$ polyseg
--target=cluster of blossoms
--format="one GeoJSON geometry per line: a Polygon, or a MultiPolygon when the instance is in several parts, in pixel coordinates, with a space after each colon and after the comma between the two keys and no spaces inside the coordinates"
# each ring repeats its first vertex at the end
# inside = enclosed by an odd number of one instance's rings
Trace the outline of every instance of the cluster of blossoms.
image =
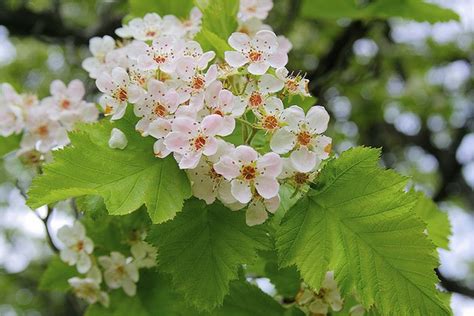
{"type": "Polygon", "coordinates": [[[50,91],[51,95],[41,100],[34,95],[28,94],[18,94],[11,85],[4,83],[0,85],[0,136],[7,137],[16,134],[22,134],[19,153],[21,155],[41,156],[47,154],[53,149],[67,145],[69,141],[67,132],[73,129],[77,122],[95,122],[98,118],[99,112],[95,104],[84,101],[85,89],[83,83],[78,80],[71,81],[67,86],[59,80],[51,82],[50,91]]]}
{"type": "MultiPolygon", "coordinates": [[[[262,24],[272,6],[272,1],[240,1],[239,30],[227,38],[232,51],[226,51],[224,59],[219,59],[213,51],[204,51],[199,43],[192,39],[200,30],[200,11],[194,7],[188,20],[182,21],[173,16],[160,16],[152,13],[132,20],[115,32],[121,39],[117,41],[108,36],[90,39],[90,49],[93,56],[85,60],[83,66],[95,80],[98,88],[103,94],[99,100],[105,115],[116,121],[124,116],[127,106],[131,106],[139,120],[135,128],[144,136],[150,136],[156,139],[153,150],[156,157],[163,158],[172,154],[182,169],[186,170],[191,181],[194,195],[210,204],[217,199],[233,210],[247,208],[247,225],[261,224],[279,207],[279,188],[281,183],[288,183],[300,189],[314,178],[322,161],[330,155],[331,139],[322,134],[328,126],[329,116],[322,106],[312,107],[307,113],[300,107],[287,102],[295,95],[308,97],[308,82],[303,76],[290,74],[285,67],[292,44],[285,38],[276,36],[267,25],[262,24]],[[258,139],[269,139],[269,147],[257,146],[258,139]],[[241,135],[242,143],[230,142],[229,137],[241,135]]],[[[113,142],[115,148],[125,147],[115,143],[121,132],[116,130],[113,142]]]]}
{"type": "Polygon", "coordinates": [[[139,279],[139,268],[150,268],[155,266],[157,251],[154,247],[144,241],[145,236],[129,241],[131,246],[130,250],[131,256],[126,258],[122,253],[115,251],[111,252],[109,256],[101,256],[97,258],[93,255],[94,248],[94,244],[92,240],[86,236],[86,231],[83,225],[79,221],[75,221],[73,226],[64,226],[58,230],[58,239],[64,244],[64,248],[60,252],[60,259],[71,266],[75,265],[79,273],[84,275],[84,277],[72,277],[68,281],[75,295],[91,304],[98,302],[105,306],[109,305],[109,294],[101,288],[102,279],[104,279],[105,283],[109,289],[115,289],[122,288],[127,295],[132,296],[136,295],[136,284],[139,279]]]}

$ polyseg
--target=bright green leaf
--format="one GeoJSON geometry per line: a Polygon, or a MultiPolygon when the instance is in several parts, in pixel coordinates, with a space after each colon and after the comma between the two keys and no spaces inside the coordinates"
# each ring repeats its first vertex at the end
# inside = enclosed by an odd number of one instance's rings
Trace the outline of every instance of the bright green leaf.
{"type": "Polygon", "coordinates": [[[19,148],[22,135],[12,135],[8,137],[1,137],[0,135],[0,158],[13,151],[19,148]]]}
{"type": "Polygon", "coordinates": [[[148,13],[157,13],[161,15],[175,15],[179,17],[187,17],[191,10],[194,5],[192,0],[155,0],[151,1],[135,0],[129,0],[130,10],[130,14],[134,16],[141,17],[148,13]]]}
{"type": "Polygon", "coordinates": [[[155,223],[161,223],[172,218],[181,210],[184,200],[191,195],[190,184],[184,172],[178,168],[177,164],[171,156],[164,159],[155,158],[153,154],[153,139],[141,137],[134,127],[136,119],[130,111],[123,119],[113,122],[106,120],[70,134],[72,145],[53,154],[54,162],[45,166],[43,175],[35,178],[30,189],[28,204],[31,208],[35,208],[71,197],[86,195],[100,195],[104,200],[110,215],[121,215],[132,213],[145,203],[151,220],[155,223]],[[128,145],[124,150],[112,149],[108,147],[108,141],[112,128],[118,128],[126,134],[128,139],[128,145]]]}
{"type": "Polygon", "coordinates": [[[434,254],[434,246],[424,235],[425,226],[412,211],[417,197],[414,193],[403,193],[407,180],[393,171],[382,170],[377,166],[380,150],[359,147],[346,152],[326,165],[321,174],[316,188],[294,206],[286,215],[277,234],[277,245],[282,266],[296,265],[306,283],[318,289],[327,270],[334,270],[336,279],[343,293],[348,296],[355,290],[359,295],[363,305],[368,307],[374,304],[382,314],[413,315],[446,315],[450,312],[440,299],[435,287],[437,280],[434,270],[439,264],[434,254]]]}
{"type": "Polygon", "coordinates": [[[279,267],[276,252],[272,251],[273,252],[266,252],[264,256],[266,260],[265,271],[265,276],[269,278],[271,282],[275,285],[278,293],[284,297],[290,298],[294,298],[300,289],[301,283],[300,276],[297,270],[294,266],[286,267],[279,267]]]}
{"type": "Polygon", "coordinates": [[[57,255],[51,259],[45,272],[42,274],[39,285],[39,289],[44,290],[65,292],[69,290],[70,287],[68,283],[68,279],[79,275],[74,266],[70,266],[62,261],[57,255]]]}
{"type": "Polygon", "coordinates": [[[245,223],[245,212],[233,212],[218,203],[208,206],[197,200],[190,200],[185,205],[183,211],[171,222],[155,226],[151,229],[149,239],[158,249],[158,261],[160,270],[170,274],[174,285],[178,292],[183,293],[187,301],[201,310],[210,310],[222,304],[224,297],[229,291],[229,281],[237,279],[239,265],[250,263],[256,259],[256,252],[260,249],[265,249],[269,246],[267,237],[263,228],[259,227],[248,227],[245,223]]]}
{"type": "Polygon", "coordinates": [[[304,0],[302,5],[301,12],[304,17],[318,19],[318,18],[327,19],[338,19],[342,17],[349,17],[353,18],[358,16],[360,14],[358,10],[357,6],[354,0],[333,0],[329,1],[325,0],[304,0]]]}

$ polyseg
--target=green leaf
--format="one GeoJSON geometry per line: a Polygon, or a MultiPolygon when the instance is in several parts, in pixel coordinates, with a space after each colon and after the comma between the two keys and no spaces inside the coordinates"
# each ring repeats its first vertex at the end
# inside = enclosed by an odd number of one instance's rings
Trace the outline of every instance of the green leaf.
{"type": "Polygon", "coordinates": [[[411,20],[422,21],[426,21],[431,23],[448,21],[453,20],[459,20],[459,16],[453,11],[449,9],[441,7],[435,4],[426,2],[422,0],[402,0],[398,1],[388,0],[381,0],[373,1],[365,7],[358,6],[354,0],[335,0],[331,1],[321,0],[304,0],[301,11],[303,16],[307,18],[318,19],[337,19],[341,18],[362,19],[368,20],[375,19],[386,19],[394,17],[398,17],[411,20]]]}
{"type": "Polygon", "coordinates": [[[202,1],[196,1],[196,4],[203,13],[201,31],[196,36],[196,40],[202,45],[205,50],[214,50],[219,57],[223,58],[225,51],[230,50],[227,40],[232,33],[236,31],[238,24],[237,19],[237,15],[239,7],[239,0],[228,0],[224,1],[220,0],[210,0],[205,3],[202,1]]]}
{"type": "Polygon", "coordinates": [[[1,137],[0,135],[0,158],[13,151],[19,148],[22,135],[12,135],[8,137],[1,137]]]}
{"type": "Polygon", "coordinates": [[[359,147],[345,152],[337,159],[330,161],[322,171],[317,186],[302,199],[286,214],[277,233],[277,245],[281,266],[296,265],[304,281],[315,289],[319,288],[326,271],[333,270],[343,295],[348,295],[356,291],[365,307],[369,307],[374,304],[382,314],[413,315],[446,315],[450,313],[439,297],[435,287],[438,280],[434,272],[439,263],[434,255],[434,246],[424,235],[425,226],[412,211],[417,197],[414,193],[403,193],[407,180],[393,171],[382,170],[377,166],[380,150],[359,147]]]}
{"type": "Polygon", "coordinates": [[[107,120],[91,125],[86,125],[80,130],[69,135],[73,145],[62,150],[54,152],[54,162],[45,166],[43,175],[34,179],[29,192],[28,205],[33,208],[52,203],[71,197],[86,195],[98,195],[103,198],[110,215],[121,215],[132,213],[145,203],[151,220],[155,223],[160,223],[171,219],[181,210],[184,200],[191,196],[190,184],[184,171],[180,170],[171,155],[164,159],[155,158],[153,154],[153,139],[141,137],[134,127],[136,119],[130,110],[122,120],[112,122],[107,120]],[[118,128],[127,135],[129,145],[123,150],[111,149],[108,144],[112,128],[118,128]]]}
{"type": "Polygon", "coordinates": [[[151,1],[135,0],[129,0],[130,12],[131,15],[141,17],[148,13],[157,13],[161,15],[175,15],[183,18],[188,16],[190,12],[194,5],[192,0],[155,0],[151,1]]]}
{"type": "Polygon", "coordinates": [[[448,237],[451,233],[451,229],[449,219],[447,213],[440,210],[434,202],[430,199],[420,192],[418,195],[419,196],[418,201],[414,209],[415,213],[427,224],[427,229],[429,237],[437,247],[448,249],[449,240],[448,237]]]}
{"type": "Polygon", "coordinates": [[[42,275],[39,284],[39,289],[42,290],[56,291],[67,292],[70,287],[68,283],[68,279],[79,275],[74,266],[70,266],[62,261],[58,256],[54,256],[49,263],[47,269],[42,275]]]}
{"type": "Polygon", "coordinates": [[[170,274],[176,289],[185,296],[186,300],[196,307],[201,310],[210,310],[222,304],[224,297],[229,291],[229,282],[238,278],[238,269],[240,265],[253,262],[256,258],[257,250],[269,248],[269,242],[264,229],[260,227],[248,227],[245,223],[245,212],[233,212],[218,203],[208,206],[197,200],[191,200],[185,203],[184,209],[173,221],[152,227],[149,237],[150,242],[158,248],[158,263],[160,270],[170,274]]]}
{"type": "Polygon", "coordinates": [[[268,277],[277,290],[278,294],[288,298],[294,298],[300,289],[301,283],[300,276],[297,270],[294,266],[286,267],[279,267],[276,252],[272,251],[273,252],[266,252],[264,256],[266,260],[265,271],[265,276],[268,277]]]}

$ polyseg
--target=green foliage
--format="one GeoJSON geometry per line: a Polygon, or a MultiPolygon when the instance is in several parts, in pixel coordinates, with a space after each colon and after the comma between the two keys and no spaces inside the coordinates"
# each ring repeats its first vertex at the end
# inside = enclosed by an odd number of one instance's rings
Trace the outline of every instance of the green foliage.
{"type": "Polygon", "coordinates": [[[174,285],[178,292],[183,293],[187,301],[201,310],[210,310],[221,304],[225,296],[229,291],[229,282],[238,278],[238,269],[241,264],[250,263],[256,259],[257,250],[266,249],[269,243],[264,229],[260,227],[248,227],[245,223],[245,217],[244,212],[233,212],[218,203],[208,206],[201,201],[193,199],[186,202],[183,210],[173,221],[152,227],[148,240],[158,248],[158,263],[160,270],[170,274],[174,285]]]}
{"type": "Polygon", "coordinates": [[[54,153],[54,162],[45,166],[43,175],[34,179],[29,194],[28,206],[35,208],[71,197],[86,195],[100,195],[104,200],[110,215],[124,215],[134,211],[145,203],[149,216],[154,223],[161,223],[172,218],[181,210],[184,200],[191,195],[190,185],[184,171],[180,170],[172,157],[161,159],[155,158],[152,153],[153,139],[141,137],[134,129],[136,119],[130,110],[123,119],[113,122],[106,120],[96,124],[83,126],[82,130],[70,134],[72,146],[54,153]],[[128,139],[128,146],[123,150],[109,148],[108,143],[112,128],[118,128],[126,134],[128,139]]]}
{"type": "Polygon", "coordinates": [[[278,262],[277,253],[274,251],[270,252],[266,252],[264,256],[266,260],[265,271],[265,276],[269,278],[274,285],[278,293],[284,297],[294,298],[298,292],[301,286],[300,276],[297,270],[294,266],[286,267],[279,267],[278,262]]]}
{"type": "Polygon", "coordinates": [[[130,14],[133,16],[141,17],[148,13],[157,13],[160,15],[175,15],[183,18],[188,16],[190,11],[193,6],[193,0],[182,0],[178,1],[162,0],[145,1],[141,0],[129,0],[130,14]]]}
{"type": "Polygon", "coordinates": [[[367,20],[376,19],[385,19],[393,17],[399,17],[411,20],[422,21],[426,21],[431,23],[448,21],[453,20],[459,20],[459,16],[453,11],[449,9],[443,8],[435,4],[429,3],[422,0],[405,0],[401,1],[383,0],[379,0],[373,1],[364,7],[358,6],[354,0],[336,0],[332,1],[320,0],[304,0],[301,12],[306,18],[337,19],[342,18],[363,19],[367,20]]]}
{"type": "Polygon", "coordinates": [[[21,135],[12,135],[8,137],[1,137],[0,135],[0,158],[13,151],[17,149],[18,149],[21,139],[21,135]]]}
{"type": "Polygon", "coordinates": [[[377,165],[380,150],[359,147],[345,152],[337,159],[330,161],[323,170],[315,189],[297,203],[286,215],[277,234],[277,246],[279,251],[280,263],[284,266],[296,265],[305,282],[318,290],[326,272],[333,269],[342,293],[348,295],[356,290],[364,306],[369,307],[375,304],[382,314],[395,313],[401,315],[445,315],[450,313],[439,297],[435,287],[437,280],[433,270],[438,264],[432,243],[423,234],[425,226],[412,212],[417,196],[410,193],[402,193],[406,183],[406,179],[392,171],[380,169],[377,165]]]}
{"type": "Polygon", "coordinates": [[[42,275],[40,281],[39,285],[39,289],[44,290],[65,292],[69,290],[70,287],[67,281],[70,278],[77,276],[78,274],[74,266],[70,266],[63,262],[61,260],[58,256],[54,256],[50,261],[46,270],[42,275]]]}
{"type": "Polygon", "coordinates": [[[448,216],[446,212],[441,211],[433,201],[427,197],[422,193],[418,193],[419,197],[414,209],[415,213],[424,221],[426,222],[427,226],[428,235],[435,245],[442,248],[448,249],[448,245],[449,241],[448,237],[451,233],[448,216]]]}
{"type": "Polygon", "coordinates": [[[201,43],[204,49],[209,50],[211,49],[215,51],[218,56],[222,58],[226,50],[231,50],[226,40],[232,33],[236,31],[238,25],[237,20],[237,14],[239,6],[239,0],[228,0],[224,1],[218,0],[210,0],[205,3],[202,1],[196,1],[196,4],[203,14],[201,31],[196,36],[196,40],[201,43]]]}

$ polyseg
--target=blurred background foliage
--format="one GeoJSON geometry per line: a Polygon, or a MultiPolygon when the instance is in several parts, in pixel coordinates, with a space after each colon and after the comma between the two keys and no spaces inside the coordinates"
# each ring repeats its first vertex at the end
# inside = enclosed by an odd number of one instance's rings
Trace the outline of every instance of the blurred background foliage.
{"type": "MultiPolygon", "coordinates": [[[[364,1],[344,0],[275,0],[274,8],[266,22],[278,33],[286,35],[293,43],[288,69],[305,74],[311,81],[311,93],[330,111],[332,120],[328,134],[334,138],[335,152],[341,152],[355,145],[383,147],[383,164],[411,177],[415,189],[427,192],[441,208],[449,213],[453,228],[450,251],[441,251],[442,265],[439,275],[445,288],[455,293],[453,307],[457,315],[474,315],[474,303],[466,297],[474,297],[474,120],[474,79],[472,63],[474,56],[474,0],[435,0],[440,6],[420,0],[393,1],[389,0],[364,1]]],[[[94,83],[81,68],[81,62],[88,54],[88,39],[93,36],[111,35],[127,14],[138,15],[153,7],[159,7],[160,1],[92,0],[0,0],[0,82],[9,82],[20,91],[29,91],[42,97],[47,96],[50,82],[55,79],[69,81],[74,78],[82,79],[88,88],[88,99],[95,100],[97,96],[94,83]],[[130,12],[130,3],[136,11],[130,12]]],[[[8,156],[0,170],[0,266],[0,315],[74,315],[77,308],[75,301],[57,294],[37,290],[38,279],[50,254],[45,239],[44,224],[23,205],[21,194],[13,188],[11,173],[26,178],[28,173],[14,158],[8,156]]],[[[55,213],[50,224],[53,231],[69,220],[67,207],[55,213]]],[[[177,4],[190,5],[188,0],[174,0],[177,4]]]]}

